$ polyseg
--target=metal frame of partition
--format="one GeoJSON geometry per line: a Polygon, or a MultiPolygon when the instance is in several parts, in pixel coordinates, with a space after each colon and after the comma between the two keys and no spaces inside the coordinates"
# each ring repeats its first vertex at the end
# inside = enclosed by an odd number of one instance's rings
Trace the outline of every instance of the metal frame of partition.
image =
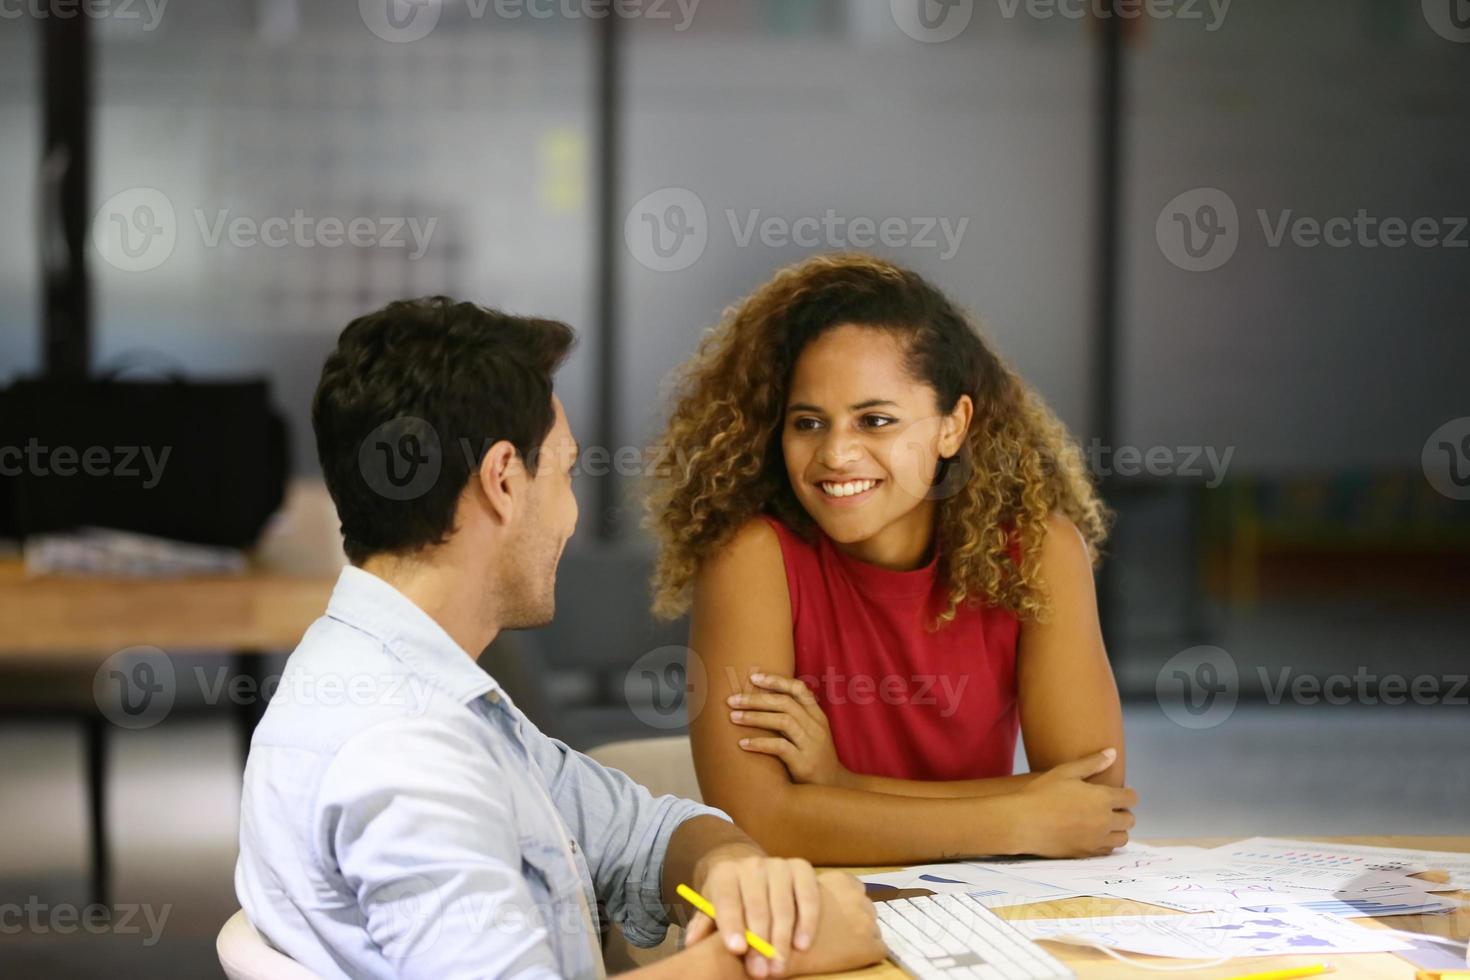
{"type": "Polygon", "coordinates": [[[86,241],[90,215],[89,188],[92,139],[92,76],[91,17],[52,17],[37,20],[42,36],[41,78],[43,131],[40,166],[39,241],[43,282],[43,345],[44,371],[51,376],[76,377],[85,375],[90,367],[91,346],[90,287],[87,274],[86,241]]]}
{"type": "MultiPolygon", "coordinates": [[[[1111,0],[1112,15],[1099,22],[1100,45],[1097,70],[1094,295],[1093,432],[1103,445],[1116,445],[1118,417],[1118,371],[1120,340],[1119,318],[1122,236],[1121,227],[1125,101],[1125,23],[1118,10],[1123,0],[1111,0]]],[[[1102,636],[1108,637],[1119,621],[1118,590],[1106,564],[1100,568],[1097,592],[1102,636]]],[[[1102,479],[1100,489],[1105,499],[1117,492],[1116,481],[1102,479]]]]}
{"type": "MultiPolygon", "coordinates": [[[[593,315],[597,350],[595,402],[597,406],[596,443],[612,453],[618,430],[620,389],[618,368],[621,356],[621,332],[618,243],[622,232],[618,197],[622,158],[619,135],[623,120],[622,17],[608,16],[597,22],[595,45],[594,94],[596,162],[595,265],[593,315]]],[[[595,534],[601,542],[618,537],[618,482],[610,477],[596,482],[595,534]]]]}

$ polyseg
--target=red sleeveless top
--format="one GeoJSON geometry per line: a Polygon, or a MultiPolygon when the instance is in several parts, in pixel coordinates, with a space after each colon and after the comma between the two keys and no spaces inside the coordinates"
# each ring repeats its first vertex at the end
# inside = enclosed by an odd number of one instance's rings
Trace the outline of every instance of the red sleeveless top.
{"type": "Polygon", "coordinates": [[[917,780],[958,780],[1011,775],[1019,728],[1016,669],[1019,622],[1014,613],[996,608],[961,606],[954,620],[931,632],[926,626],[948,606],[936,561],[914,571],[892,571],[847,556],[821,531],[810,544],[778,520],[766,517],[780,540],[792,610],[796,676],[809,686],[826,714],[839,760],[854,773],[917,780]]]}

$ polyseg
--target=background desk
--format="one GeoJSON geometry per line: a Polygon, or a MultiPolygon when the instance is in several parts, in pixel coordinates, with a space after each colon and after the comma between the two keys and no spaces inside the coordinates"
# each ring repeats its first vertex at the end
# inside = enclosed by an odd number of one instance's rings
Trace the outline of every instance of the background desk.
{"type": "MultiPolygon", "coordinates": [[[[1392,953],[1264,957],[1232,961],[1216,967],[1165,974],[1133,969],[1095,950],[1047,943],[1045,948],[1075,971],[1079,978],[1113,978],[1149,976],[1176,976],[1212,980],[1326,961],[1337,967],[1332,977],[1384,980],[1412,980],[1416,967],[1392,953]]],[[[1368,928],[1391,928],[1463,939],[1470,938],[1470,908],[1455,913],[1354,920],[1368,928]]],[[[1430,850],[1470,852],[1470,837],[1420,837],[1366,836],[1301,839],[1430,850]]],[[[1082,898],[997,910],[997,914],[1006,919],[1071,918],[1094,913],[1098,899],[1082,898]]],[[[874,967],[841,975],[846,980],[861,978],[893,980],[907,976],[890,961],[874,967]]],[[[1173,914],[1166,910],[1133,902],[1108,900],[1108,914],[1173,914]]],[[[1193,845],[1211,847],[1230,842],[1233,838],[1153,840],[1147,843],[1166,845],[1193,845]]],[[[848,869],[861,875],[891,868],[848,869]]],[[[1170,963],[1164,959],[1146,958],[1149,962],[1170,963]]],[[[1470,893],[1460,892],[1457,897],[1470,900],[1470,893]]]]}
{"type": "MultiPolygon", "coordinates": [[[[233,657],[238,671],[252,677],[259,690],[265,654],[293,649],[304,631],[325,610],[336,576],[306,575],[260,566],[243,575],[137,579],[54,576],[27,578],[20,561],[0,561],[0,620],[6,627],[0,638],[0,668],[95,670],[111,654],[135,645],[156,646],[165,651],[217,652],[233,657]]],[[[92,902],[108,905],[110,867],[106,827],[107,721],[97,712],[95,704],[78,706],[74,699],[65,707],[38,705],[31,708],[49,713],[79,713],[86,730],[86,757],[92,902]]],[[[264,705],[256,700],[237,709],[243,756],[264,705]]]]}

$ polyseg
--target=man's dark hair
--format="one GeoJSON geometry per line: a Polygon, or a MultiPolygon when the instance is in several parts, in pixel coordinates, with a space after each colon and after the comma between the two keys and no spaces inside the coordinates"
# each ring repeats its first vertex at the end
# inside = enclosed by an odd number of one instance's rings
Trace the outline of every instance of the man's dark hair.
{"type": "Polygon", "coordinates": [[[489,447],[500,440],[511,442],[534,477],[540,447],[555,421],[551,378],[576,341],[571,327],[556,321],[514,316],[440,296],[394,302],[347,325],[326,362],[313,400],[312,419],[320,463],[339,517],[347,556],[355,565],[378,553],[408,553],[446,540],[452,529],[458,499],[489,447]]]}

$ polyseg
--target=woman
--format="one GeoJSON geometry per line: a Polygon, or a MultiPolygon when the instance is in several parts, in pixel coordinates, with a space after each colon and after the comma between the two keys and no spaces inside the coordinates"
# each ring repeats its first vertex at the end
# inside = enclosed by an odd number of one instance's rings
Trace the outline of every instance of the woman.
{"type": "Polygon", "coordinates": [[[1091,566],[1107,523],[1075,445],[1038,397],[999,359],[956,307],[921,276],[871,256],[848,254],[814,258],[785,269],[729,313],[686,366],[661,448],[677,463],[662,468],[649,508],[662,545],[655,581],[655,612],[676,616],[692,605],[692,645],[709,683],[705,707],[690,720],[701,791],[773,853],[802,856],[820,864],[899,864],[990,854],[1094,855],[1125,844],[1137,796],[1123,785],[1121,710],[1098,626],[1091,566]],[[1011,775],[1017,732],[1022,732],[1031,773],[1011,775]]]}

